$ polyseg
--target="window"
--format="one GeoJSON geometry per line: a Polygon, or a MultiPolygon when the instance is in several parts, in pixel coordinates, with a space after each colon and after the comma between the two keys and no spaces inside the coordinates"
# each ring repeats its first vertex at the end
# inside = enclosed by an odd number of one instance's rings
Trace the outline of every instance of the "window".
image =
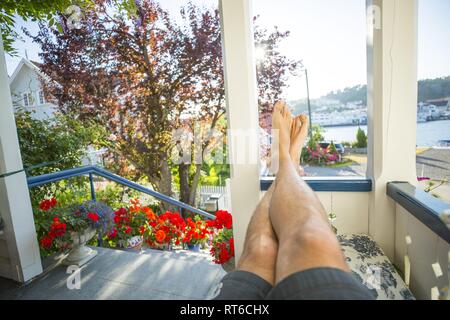
{"type": "MultiPolygon", "coordinates": [[[[367,114],[366,1],[362,0],[278,0],[258,0],[253,3],[255,15],[255,49],[257,62],[260,114],[260,124],[267,136],[270,131],[270,107],[273,102],[280,99],[286,100],[291,108],[293,115],[305,114],[311,118],[312,130],[306,142],[309,148],[304,147],[301,159],[307,176],[365,176],[367,164],[367,114]]],[[[263,168],[268,161],[267,142],[271,139],[263,139],[262,156],[263,168]]],[[[263,170],[263,175],[268,175],[268,170],[263,170]]]]}
{"type": "Polygon", "coordinates": [[[44,93],[41,89],[39,92],[39,102],[40,104],[44,104],[45,102],[44,93]]]}
{"type": "Polygon", "coordinates": [[[447,40],[450,29],[450,22],[446,14],[450,11],[450,2],[445,0],[419,0],[419,46],[418,77],[417,138],[417,147],[416,168],[420,186],[427,192],[437,198],[450,203],[450,89],[450,45],[447,40]]]}
{"type": "Polygon", "coordinates": [[[23,100],[25,108],[26,107],[32,106],[33,102],[32,95],[29,91],[28,93],[24,93],[23,96],[23,100]]]}

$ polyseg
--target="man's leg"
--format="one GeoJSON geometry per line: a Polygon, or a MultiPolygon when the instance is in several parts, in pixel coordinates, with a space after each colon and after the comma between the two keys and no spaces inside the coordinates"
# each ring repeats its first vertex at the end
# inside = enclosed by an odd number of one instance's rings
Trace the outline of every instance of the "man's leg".
{"type": "Polygon", "coordinates": [[[293,119],[291,127],[290,142],[290,148],[289,150],[290,156],[300,176],[305,176],[304,168],[299,164],[300,162],[301,155],[308,133],[309,124],[308,117],[304,115],[299,115],[293,119]]]}
{"type": "Polygon", "coordinates": [[[271,221],[279,242],[276,270],[276,284],[293,273],[313,268],[328,267],[349,271],[337,239],[330,227],[324,208],[314,193],[298,174],[297,169],[290,157],[290,132],[285,129],[290,121],[290,112],[285,104],[276,104],[274,112],[274,128],[279,130],[279,169],[276,179],[276,187],[273,193],[269,211],[271,221]]]}

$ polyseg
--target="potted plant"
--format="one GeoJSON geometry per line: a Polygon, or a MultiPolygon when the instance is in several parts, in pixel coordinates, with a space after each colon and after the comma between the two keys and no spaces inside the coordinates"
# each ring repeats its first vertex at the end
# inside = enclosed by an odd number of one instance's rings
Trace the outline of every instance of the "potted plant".
{"type": "Polygon", "coordinates": [[[162,250],[170,250],[174,244],[174,246],[179,246],[181,243],[181,237],[185,229],[186,225],[184,220],[179,213],[175,212],[166,211],[165,213],[155,217],[155,219],[148,222],[145,234],[145,241],[150,248],[162,250]]]}
{"type": "Polygon", "coordinates": [[[92,201],[88,201],[76,206],[65,208],[58,206],[58,201],[54,198],[41,200],[37,221],[37,229],[40,236],[40,247],[46,253],[71,249],[63,263],[67,265],[76,265],[81,266],[96,256],[97,252],[86,246],[86,242],[90,241],[98,231],[100,235],[107,229],[110,222],[112,211],[108,206],[102,203],[92,201]]]}
{"type": "Polygon", "coordinates": [[[128,209],[123,207],[114,212],[113,217],[113,226],[108,234],[108,239],[110,243],[110,246],[114,246],[129,251],[141,251],[143,242],[144,235],[146,231],[147,225],[149,220],[153,220],[156,216],[150,208],[141,205],[138,199],[132,199],[130,202],[131,204],[128,209]]]}
{"type": "Polygon", "coordinates": [[[207,221],[207,226],[211,229],[212,239],[212,243],[211,247],[210,252],[213,258],[214,263],[221,264],[226,271],[230,272],[235,269],[234,262],[234,240],[232,226],[232,215],[226,211],[221,210],[216,212],[216,216],[214,220],[207,221]]]}
{"type": "Polygon", "coordinates": [[[186,219],[186,227],[183,235],[182,242],[186,245],[188,249],[192,251],[199,252],[201,247],[206,243],[209,232],[206,224],[204,220],[202,220],[199,216],[195,216],[194,219],[190,218],[190,217],[186,219]]]}

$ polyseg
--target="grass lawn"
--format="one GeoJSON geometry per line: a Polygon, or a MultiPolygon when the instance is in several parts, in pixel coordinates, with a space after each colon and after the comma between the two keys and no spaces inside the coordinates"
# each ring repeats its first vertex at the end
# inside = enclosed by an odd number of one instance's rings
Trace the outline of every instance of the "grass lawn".
{"type": "Polygon", "coordinates": [[[338,163],[331,165],[323,165],[309,164],[309,166],[314,167],[332,168],[341,168],[350,166],[354,164],[356,164],[356,162],[352,160],[345,158],[344,157],[344,161],[340,163],[338,163]]]}
{"type": "Polygon", "coordinates": [[[359,164],[363,164],[367,163],[367,155],[363,154],[350,154],[345,156],[344,159],[345,160],[351,161],[359,164]]]}

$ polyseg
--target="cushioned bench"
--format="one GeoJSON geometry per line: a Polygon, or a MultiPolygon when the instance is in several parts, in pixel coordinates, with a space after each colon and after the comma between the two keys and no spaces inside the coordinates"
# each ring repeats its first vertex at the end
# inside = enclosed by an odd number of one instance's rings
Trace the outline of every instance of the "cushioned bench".
{"type": "Polygon", "coordinates": [[[392,264],[383,252],[381,248],[367,235],[339,235],[338,237],[347,261],[355,277],[369,289],[378,300],[413,300],[414,297],[392,264]]]}

